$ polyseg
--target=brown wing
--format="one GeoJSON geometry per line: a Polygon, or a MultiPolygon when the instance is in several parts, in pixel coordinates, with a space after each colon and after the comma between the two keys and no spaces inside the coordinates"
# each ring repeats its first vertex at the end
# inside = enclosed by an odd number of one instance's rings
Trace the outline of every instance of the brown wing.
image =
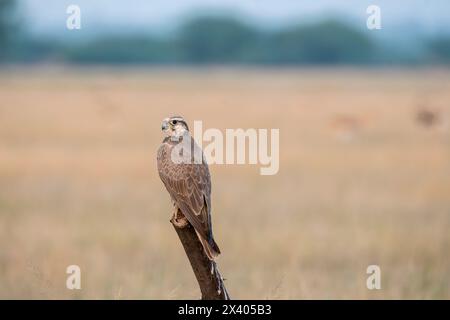
{"type": "Polygon", "coordinates": [[[210,212],[210,203],[211,186],[210,175],[207,163],[204,161],[200,164],[191,163],[191,164],[184,163],[180,164],[173,163],[170,158],[172,149],[170,144],[164,143],[161,147],[158,153],[158,169],[160,177],[174,201],[198,233],[206,240],[212,240],[212,234],[210,212]]]}

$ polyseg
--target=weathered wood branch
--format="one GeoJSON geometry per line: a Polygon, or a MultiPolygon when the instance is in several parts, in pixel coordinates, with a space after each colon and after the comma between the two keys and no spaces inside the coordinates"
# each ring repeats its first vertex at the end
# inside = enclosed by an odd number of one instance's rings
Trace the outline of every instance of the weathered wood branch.
{"type": "Polygon", "coordinates": [[[173,225],[177,233],[190,262],[200,288],[202,297],[202,300],[230,300],[229,296],[224,284],[224,280],[218,270],[216,262],[210,261],[206,254],[200,241],[193,227],[180,211],[174,214],[174,215],[170,221],[173,225]]]}

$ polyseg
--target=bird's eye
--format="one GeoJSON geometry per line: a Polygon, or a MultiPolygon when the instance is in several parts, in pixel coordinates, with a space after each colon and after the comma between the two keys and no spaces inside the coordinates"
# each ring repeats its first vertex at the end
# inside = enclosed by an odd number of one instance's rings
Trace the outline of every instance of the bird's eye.
{"type": "Polygon", "coordinates": [[[172,120],[172,125],[176,125],[178,122],[177,120],[172,120]]]}

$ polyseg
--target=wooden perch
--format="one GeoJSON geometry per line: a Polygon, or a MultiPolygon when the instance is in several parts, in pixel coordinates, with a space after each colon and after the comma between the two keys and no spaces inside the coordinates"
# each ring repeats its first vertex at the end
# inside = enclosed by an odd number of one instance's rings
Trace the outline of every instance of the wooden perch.
{"type": "Polygon", "coordinates": [[[177,233],[190,262],[200,288],[202,296],[202,300],[230,300],[229,296],[224,284],[224,281],[217,267],[216,262],[210,261],[206,254],[200,241],[193,227],[179,210],[174,215],[170,221],[173,225],[177,233]]]}

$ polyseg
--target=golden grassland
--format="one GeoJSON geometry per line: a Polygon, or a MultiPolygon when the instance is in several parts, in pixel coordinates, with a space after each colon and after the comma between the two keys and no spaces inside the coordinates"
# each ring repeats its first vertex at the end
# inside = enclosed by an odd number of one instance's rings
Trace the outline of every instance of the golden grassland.
{"type": "Polygon", "coordinates": [[[293,70],[183,69],[38,69],[0,71],[0,298],[169,299],[199,298],[199,290],[186,256],[170,223],[171,203],[156,171],[156,151],[162,139],[160,129],[161,119],[172,114],[181,114],[190,122],[202,119],[204,128],[280,128],[280,172],[273,176],[261,176],[257,165],[211,165],[213,184],[213,223],[216,239],[223,252],[219,264],[232,298],[280,299],[351,298],[359,299],[450,298],[450,72],[434,70],[384,70],[304,69],[293,70]],[[366,267],[371,264],[380,265],[382,273],[382,289],[371,291],[366,288],[366,267]],[[82,271],[82,290],[66,290],[66,266],[78,264],[82,271]],[[437,124],[427,127],[415,121],[419,108],[431,108],[438,116],[437,124]]]}

